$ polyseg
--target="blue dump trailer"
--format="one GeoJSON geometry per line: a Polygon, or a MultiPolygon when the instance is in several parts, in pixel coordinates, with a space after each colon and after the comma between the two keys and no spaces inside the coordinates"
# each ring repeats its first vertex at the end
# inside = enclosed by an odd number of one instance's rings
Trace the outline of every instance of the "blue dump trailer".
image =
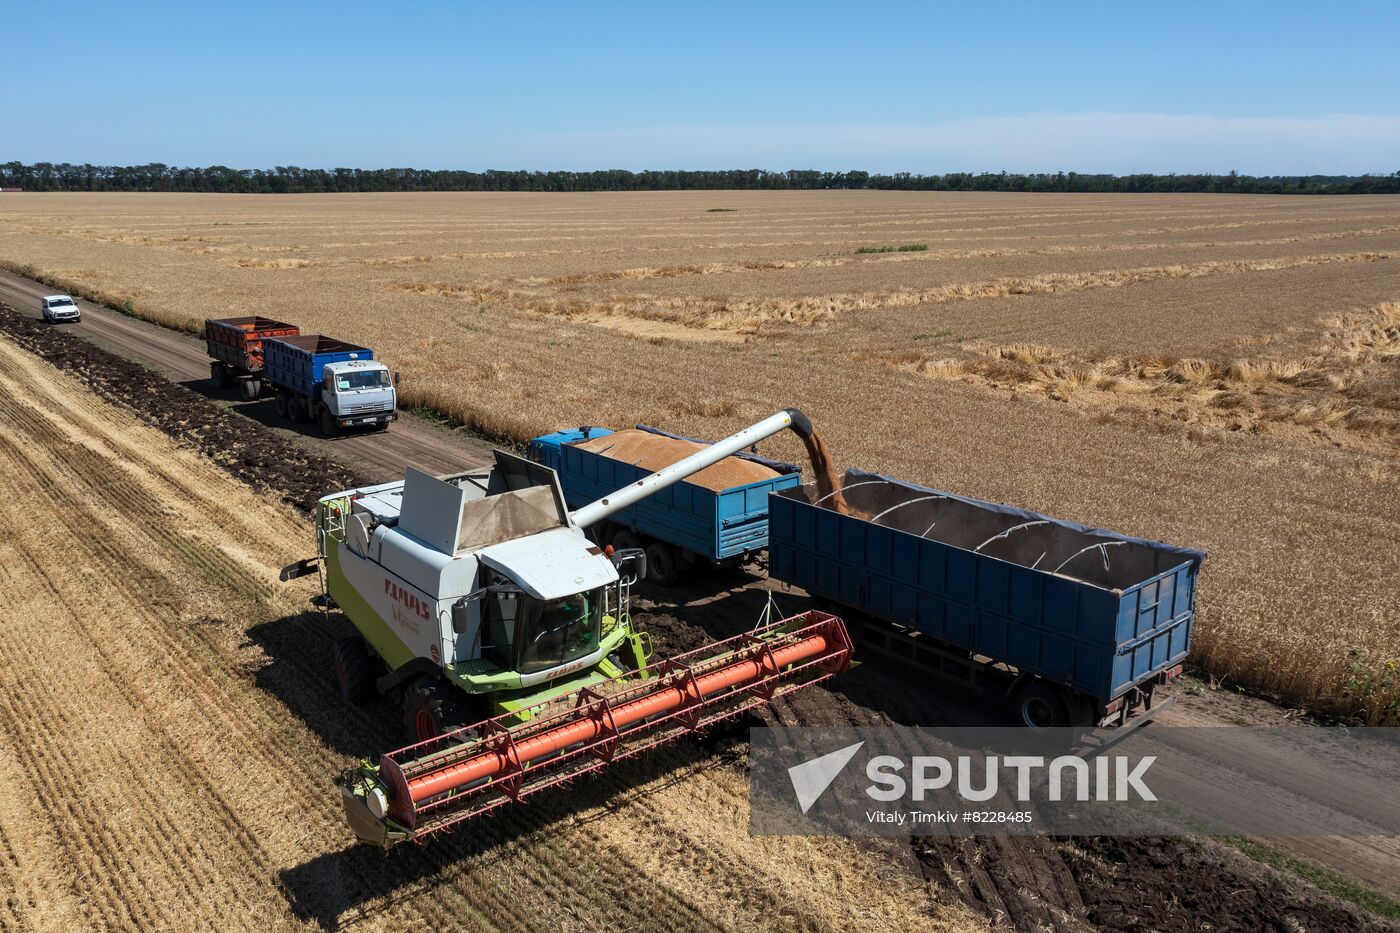
{"type": "Polygon", "coordinates": [[[771,576],[886,624],[864,626],[864,649],[883,651],[1010,694],[1019,723],[1036,728],[1122,721],[1139,705],[1151,709],[1153,689],[1178,674],[1191,645],[1196,579],[1205,553],[1046,517],[1030,511],[971,499],[854,469],[845,475],[841,489],[852,515],[833,510],[833,496],[821,503],[813,486],[783,488],[772,496],[769,507],[769,563],[771,576]]]}
{"type": "Polygon", "coordinates": [[[295,421],[316,421],[325,435],[333,435],[344,429],[360,427],[384,428],[397,417],[395,381],[384,364],[375,360],[372,349],[318,334],[303,334],[268,338],[262,344],[263,380],[272,387],[278,413],[295,421]]]}
{"type": "MultiPolygon", "coordinates": [[[[734,456],[762,464],[778,473],[777,477],[717,491],[682,481],[614,515],[605,528],[595,529],[598,541],[620,547],[643,547],[647,550],[648,578],[664,586],[676,583],[692,566],[736,564],[768,546],[768,514],[770,493],[800,486],[800,467],[742,452],[734,456]]],[[[557,471],[569,508],[574,509],[601,498],[649,474],[650,470],[574,446],[578,441],[612,435],[610,429],[583,427],[540,436],[529,442],[527,456],[557,471]]],[[[639,424],[636,429],[668,437],[681,437],[639,424]]]]}

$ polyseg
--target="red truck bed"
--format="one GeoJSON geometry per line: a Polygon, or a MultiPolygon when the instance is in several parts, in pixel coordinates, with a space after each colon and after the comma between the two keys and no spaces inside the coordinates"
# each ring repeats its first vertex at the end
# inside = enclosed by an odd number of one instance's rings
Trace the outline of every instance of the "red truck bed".
{"type": "Polygon", "coordinates": [[[301,332],[297,326],[259,316],[223,319],[207,319],[205,323],[205,336],[209,357],[245,373],[259,373],[263,367],[262,343],[265,338],[298,336],[301,332]]]}

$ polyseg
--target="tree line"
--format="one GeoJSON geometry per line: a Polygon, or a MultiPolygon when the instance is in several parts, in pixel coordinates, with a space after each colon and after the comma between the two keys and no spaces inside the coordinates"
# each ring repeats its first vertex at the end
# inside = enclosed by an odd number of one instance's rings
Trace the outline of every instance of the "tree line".
{"type": "Polygon", "coordinates": [[[1363,194],[1400,193],[1400,171],[1387,175],[1252,176],[1236,174],[1089,174],[1070,172],[1023,174],[1006,173],[884,174],[806,170],[770,171],[761,169],[632,171],[615,169],[582,172],[486,170],[481,172],[400,168],[377,169],[276,167],[271,169],[236,169],[223,166],[185,167],[154,163],[136,166],[13,162],[0,164],[0,187],[15,187],[31,191],[144,191],[225,193],[323,193],[348,192],[483,191],[585,192],[590,191],[875,189],[888,190],[1066,192],[1191,192],[1279,194],[1363,194]]]}

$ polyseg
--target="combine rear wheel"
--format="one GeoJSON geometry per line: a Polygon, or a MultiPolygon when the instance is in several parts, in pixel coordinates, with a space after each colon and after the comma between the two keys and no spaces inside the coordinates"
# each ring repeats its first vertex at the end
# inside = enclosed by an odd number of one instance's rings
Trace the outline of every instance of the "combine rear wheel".
{"type": "Polygon", "coordinates": [[[420,678],[405,689],[403,705],[405,726],[412,742],[418,742],[433,738],[472,722],[471,705],[466,696],[438,676],[420,678]]]}
{"type": "Polygon", "coordinates": [[[357,635],[339,640],[333,648],[338,685],[342,698],[349,702],[358,702],[369,697],[374,693],[378,667],[363,638],[357,635]]]}

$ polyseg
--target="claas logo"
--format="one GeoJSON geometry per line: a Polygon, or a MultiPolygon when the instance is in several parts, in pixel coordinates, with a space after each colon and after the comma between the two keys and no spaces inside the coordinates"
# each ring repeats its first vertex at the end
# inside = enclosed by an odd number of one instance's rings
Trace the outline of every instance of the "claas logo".
{"type": "Polygon", "coordinates": [[[402,605],[423,619],[429,621],[432,617],[430,611],[429,604],[403,588],[386,578],[384,583],[385,593],[389,595],[392,600],[402,605]]]}

